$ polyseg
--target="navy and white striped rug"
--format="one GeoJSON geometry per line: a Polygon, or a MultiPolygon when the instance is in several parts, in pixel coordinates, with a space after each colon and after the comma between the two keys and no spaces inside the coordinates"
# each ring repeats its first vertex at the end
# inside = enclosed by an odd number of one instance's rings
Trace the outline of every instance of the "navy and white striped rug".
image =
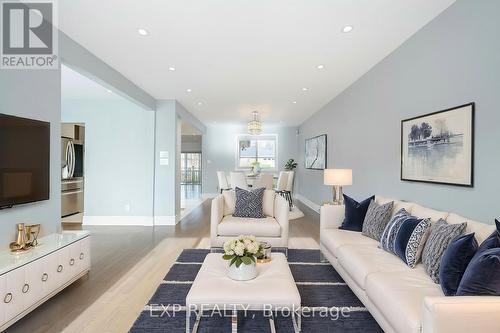
{"type": "MultiPolygon", "coordinates": [[[[300,293],[303,307],[307,307],[314,312],[315,316],[302,317],[302,332],[383,332],[371,315],[330,264],[319,262],[319,250],[306,250],[290,249],[288,256],[289,265],[300,293]]],[[[129,332],[136,333],[185,332],[185,299],[193,281],[205,257],[210,251],[198,249],[191,249],[183,251],[158,288],[129,332]]],[[[263,317],[263,313],[254,313],[238,317],[238,332],[249,333],[266,332],[270,331],[268,319],[263,317]]],[[[202,318],[198,332],[202,333],[215,332],[231,332],[231,318],[223,316],[213,316],[209,318],[202,318]]],[[[277,333],[293,332],[293,326],[291,318],[278,316],[274,318],[277,333]]]]}

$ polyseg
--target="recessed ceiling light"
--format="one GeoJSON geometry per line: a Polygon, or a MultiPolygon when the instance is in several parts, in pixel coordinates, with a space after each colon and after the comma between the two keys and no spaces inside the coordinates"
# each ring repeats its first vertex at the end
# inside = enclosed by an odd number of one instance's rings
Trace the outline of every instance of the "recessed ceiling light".
{"type": "Polygon", "coordinates": [[[169,67],[169,69],[168,67],[169,71],[175,71],[176,70],[175,67],[169,67]]]}
{"type": "Polygon", "coordinates": [[[187,90],[186,88],[186,92],[192,92],[192,89],[188,88],[187,90]]]}
{"type": "Polygon", "coordinates": [[[302,90],[302,91],[306,92],[304,91],[308,91],[308,88],[307,87],[303,87],[302,90]]]}
{"type": "Polygon", "coordinates": [[[321,65],[317,65],[317,69],[323,69],[326,67],[324,65],[320,64],[321,65]]]}
{"type": "Polygon", "coordinates": [[[147,30],[143,28],[139,28],[138,31],[138,32],[141,36],[145,36],[149,35],[149,34],[148,30],[147,30]]]}
{"type": "Polygon", "coordinates": [[[107,90],[108,93],[112,93],[112,90],[108,89],[107,90]]]}
{"type": "Polygon", "coordinates": [[[201,102],[196,103],[200,106],[204,104],[201,102]]]}
{"type": "Polygon", "coordinates": [[[293,104],[297,104],[297,101],[292,101],[293,104]]]}
{"type": "Polygon", "coordinates": [[[352,31],[353,30],[353,26],[349,25],[347,25],[343,27],[341,31],[344,33],[348,33],[352,31]]]}

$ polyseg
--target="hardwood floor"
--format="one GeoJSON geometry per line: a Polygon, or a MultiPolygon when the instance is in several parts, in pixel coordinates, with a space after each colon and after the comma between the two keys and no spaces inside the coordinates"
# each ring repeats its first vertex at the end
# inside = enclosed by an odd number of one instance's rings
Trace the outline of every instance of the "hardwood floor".
{"type": "MultiPolygon", "coordinates": [[[[91,246],[92,264],[90,274],[70,286],[9,328],[6,332],[32,333],[45,332],[127,332],[181,251],[186,248],[209,248],[210,199],[200,206],[192,211],[175,226],[168,227],[112,226],[89,226],[84,228],[92,231],[92,242],[91,246]]],[[[299,202],[298,206],[306,215],[299,219],[290,221],[290,248],[318,248],[319,232],[319,215],[299,202]]]]}

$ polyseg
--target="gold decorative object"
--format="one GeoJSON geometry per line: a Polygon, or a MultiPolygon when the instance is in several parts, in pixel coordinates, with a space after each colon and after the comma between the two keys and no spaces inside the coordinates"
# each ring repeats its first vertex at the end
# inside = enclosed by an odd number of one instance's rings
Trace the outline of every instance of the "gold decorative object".
{"type": "Polygon", "coordinates": [[[271,258],[265,258],[261,259],[257,259],[257,263],[267,263],[271,262],[271,258]]]}
{"type": "Polygon", "coordinates": [[[38,237],[40,230],[41,224],[27,225],[20,223],[16,225],[17,232],[16,241],[12,242],[9,247],[12,252],[22,252],[27,251],[33,247],[38,246],[38,237]]]}
{"type": "Polygon", "coordinates": [[[257,258],[257,263],[267,263],[271,262],[271,255],[272,247],[270,243],[266,242],[261,242],[261,251],[262,255],[257,258]]]}
{"type": "Polygon", "coordinates": [[[27,244],[31,247],[34,247],[38,245],[38,236],[40,231],[41,225],[39,224],[32,224],[34,225],[29,225],[25,227],[26,231],[26,239],[27,244]]]}

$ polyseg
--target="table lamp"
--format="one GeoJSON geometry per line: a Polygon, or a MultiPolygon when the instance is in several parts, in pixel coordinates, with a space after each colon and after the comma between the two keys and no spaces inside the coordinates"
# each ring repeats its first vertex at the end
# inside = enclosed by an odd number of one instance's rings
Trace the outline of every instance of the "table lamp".
{"type": "Polygon", "coordinates": [[[343,200],[342,186],[352,185],[352,169],[324,169],[324,185],[333,185],[333,205],[343,205],[344,199],[343,200]]]}

